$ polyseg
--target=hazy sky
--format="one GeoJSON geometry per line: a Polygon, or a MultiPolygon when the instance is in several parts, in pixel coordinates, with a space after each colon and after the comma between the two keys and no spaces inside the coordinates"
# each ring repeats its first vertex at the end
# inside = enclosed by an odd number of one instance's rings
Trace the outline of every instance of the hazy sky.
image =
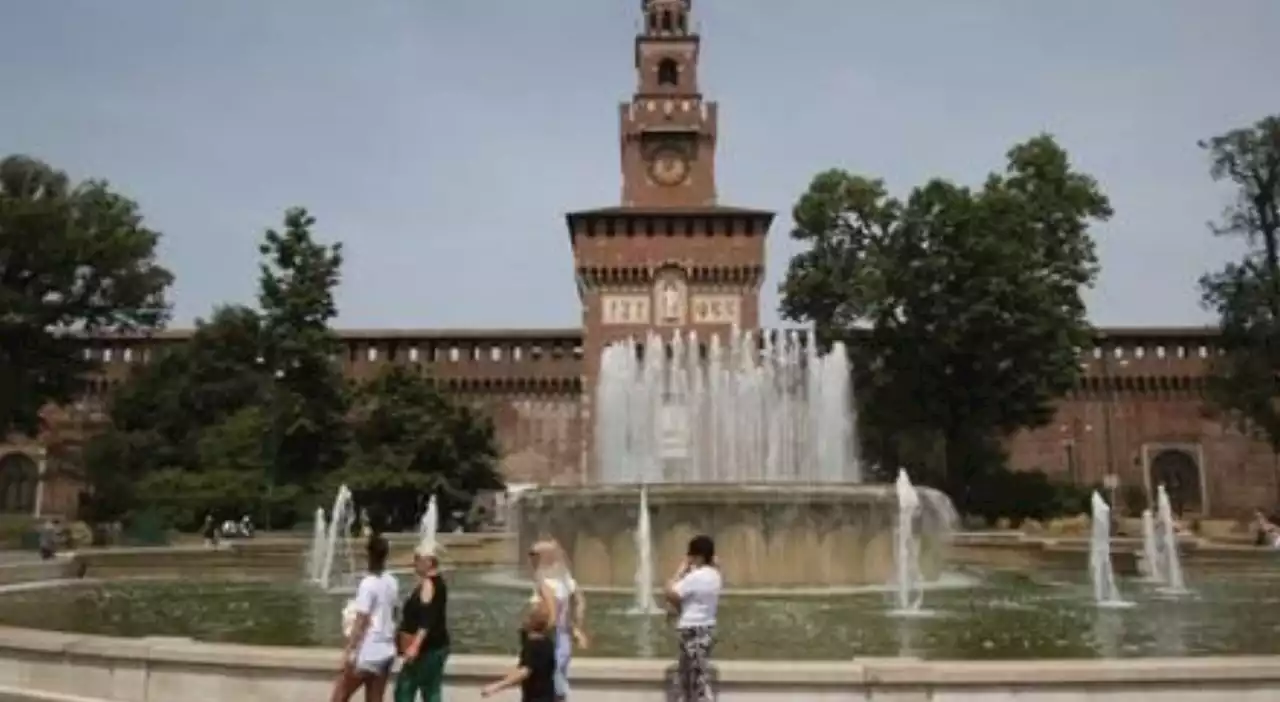
{"type": "MultiPolygon", "coordinates": [[[[307,205],[318,218],[321,238],[344,241],[349,255],[340,297],[343,327],[572,327],[580,322],[563,211],[618,203],[620,189],[616,107],[634,88],[631,50],[640,0],[0,0],[0,153],[29,152],[79,176],[101,176],[140,202],[153,225],[165,233],[162,256],[177,275],[175,325],[186,325],[219,302],[252,300],[259,237],[290,205],[307,205]]],[[[721,103],[719,185],[721,202],[779,210],[772,233],[764,319],[776,324],[777,286],[790,254],[788,211],[813,174],[833,165],[885,177],[897,192],[937,174],[974,182],[1000,164],[1008,145],[1041,131],[1052,132],[1111,195],[1118,215],[1097,233],[1103,265],[1101,284],[1089,297],[1095,323],[1132,325],[1203,323],[1194,281],[1234,251],[1204,229],[1225,203],[1225,192],[1211,183],[1195,141],[1280,110],[1280,74],[1274,61],[1280,14],[1278,0],[790,0],[694,0],[703,38],[703,91],[721,103]]]]}

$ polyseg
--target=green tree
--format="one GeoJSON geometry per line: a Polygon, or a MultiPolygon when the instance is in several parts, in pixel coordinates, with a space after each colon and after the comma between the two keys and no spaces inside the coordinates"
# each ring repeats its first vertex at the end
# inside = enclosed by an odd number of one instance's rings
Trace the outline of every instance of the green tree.
{"type": "Polygon", "coordinates": [[[1214,359],[1208,394],[1216,407],[1248,432],[1268,442],[1274,453],[1280,454],[1280,342],[1280,150],[1280,116],[1271,116],[1247,127],[1236,129],[1200,143],[1209,156],[1211,177],[1216,181],[1227,181],[1235,190],[1235,199],[1226,210],[1221,221],[1211,227],[1215,235],[1241,239],[1247,250],[1242,260],[1228,264],[1223,270],[1201,277],[1200,284],[1204,304],[1219,315],[1222,347],[1225,353],[1214,359]]]}
{"type": "MultiPolygon", "coordinates": [[[[93,490],[94,519],[117,519],[136,507],[143,495],[150,501],[157,496],[144,481],[150,476],[165,475],[172,484],[174,472],[197,473],[212,465],[216,471],[235,461],[244,461],[245,409],[255,409],[259,417],[269,384],[259,360],[260,322],[254,310],[241,307],[219,308],[208,322],[197,320],[195,333],[188,342],[157,351],[149,364],[137,366],[130,378],[113,392],[108,409],[110,427],[90,440],[84,454],[85,474],[93,490]],[[215,448],[219,428],[238,428],[237,441],[215,448]]],[[[260,426],[257,441],[260,464],[263,459],[262,430],[260,426]]],[[[259,491],[263,478],[261,471],[252,483],[259,491]]]]}
{"type": "Polygon", "coordinates": [[[82,375],[93,367],[83,357],[75,334],[150,329],[165,323],[169,311],[164,294],[173,276],[156,262],[155,251],[160,234],[145,226],[137,204],[94,179],[74,185],[64,173],[28,156],[12,156],[0,161],[0,437],[16,430],[34,435],[39,429],[39,412],[47,403],[66,403],[76,395],[82,375]]]}
{"type": "Polygon", "coordinates": [[[329,324],[337,313],[334,292],[341,279],[342,244],[325,245],[315,241],[311,232],[316,220],[304,209],[296,208],[286,211],[283,232],[268,230],[259,249],[266,260],[261,265],[259,300],[263,322],[263,363],[274,375],[272,444],[269,489],[278,481],[303,485],[344,465],[347,439],[345,416],[349,405],[345,383],[335,359],[342,349],[329,324]]]}
{"type": "Polygon", "coordinates": [[[430,381],[400,366],[392,366],[357,391],[352,415],[353,431],[352,452],[347,466],[329,479],[331,489],[345,483],[362,503],[376,504],[407,519],[412,517],[422,496],[436,493],[443,509],[467,508],[478,491],[502,488],[503,482],[497,471],[498,450],[493,425],[487,416],[440,393],[430,381]]]}
{"type": "Polygon", "coordinates": [[[897,460],[907,437],[963,509],[968,485],[980,474],[1002,465],[1001,439],[1016,430],[1040,425],[1051,419],[1054,404],[1078,379],[1078,350],[1091,341],[1080,289],[1093,283],[1098,267],[1088,225],[1111,216],[1110,203],[1092,178],[1073,169],[1064,150],[1049,136],[1039,136],[1009,150],[1004,172],[990,174],[980,188],[968,188],[937,179],[913,190],[904,201],[891,197],[881,181],[834,170],[819,174],[795,207],[793,237],[808,247],[792,260],[783,288],[782,314],[790,319],[813,323],[819,335],[853,339],[859,392],[870,398],[862,418],[876,444],[862,448],[882,461],[897,460]]]}
{"type": "Polygon", "coordinates": [[[271,419],[260,405],[250,405],[201,430],[196,441],[198,461],[196,470],[176,468],[159,469],[140,477],[138,488],[148,504],[165,512],[169,522],[185,528],[196,528],[210,511],[220,518],[234,518],[267,509],[266,500],[272,500],[271,513],[291,513],[302,491],[298,485],[281,485],[268,496],[261,488],[266,483],[269,460],[265,442],[271,419]]]}

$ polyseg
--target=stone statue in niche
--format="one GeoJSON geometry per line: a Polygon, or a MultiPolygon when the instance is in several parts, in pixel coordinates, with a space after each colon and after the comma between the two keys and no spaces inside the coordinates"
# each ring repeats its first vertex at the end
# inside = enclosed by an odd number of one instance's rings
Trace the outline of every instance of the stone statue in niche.
{"type": "Polygon", "coordinates": [[[677,321],[680,317],[681,297],[680,290],[674,281],[669,280],[665,282],[662,293],[663,316],[665,320],[677,321]]]}
{"type": "Polygon", "coordinates": [[[682,272],[677,269],[667,268],[658,274],[654,283],[650,304],[653,311],[654,322],[660,325],[677,325],[684,324],[686,320],[687,292],[686,284],[682,272]]]}

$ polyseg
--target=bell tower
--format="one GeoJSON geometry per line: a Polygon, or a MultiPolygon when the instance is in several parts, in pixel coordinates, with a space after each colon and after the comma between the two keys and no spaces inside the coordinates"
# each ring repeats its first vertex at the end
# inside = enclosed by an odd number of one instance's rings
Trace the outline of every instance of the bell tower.
{"type": "Polygon", "coordinates": [[[620,106],[620,126],[623,181],[622,201],[624,205],[665,207],[714,205],[716,198],[714,158],[716,141],[717,112],[716,103],[704,103],[698,81],[700,38],[691,25],[691,0],[641,0],[644,17],[643,30],[635,37],[634,57],[636,88],[631,100],[620,106]]]}
{"type": "Polygon", "coordinates": [[[577,287],[582,306],[584,392],[580,420],[583,424],[582,481],[590,482],[595,472],[592,453],[595,392],[602,351],[608,344],[657,332],[665,336],[695,334],[702,345],[715,334],[723,339],[734,327],[749,330],[759,327],[759,289],[764,277],[765,237],[774,216],[770,211],[722,205],[717,198],[715,159],[718,142],[718,111],[715,103],[704,100],[698,75],[701,39],[693,27],[693,0],[641,0],[642,26],[634,41],[633,58],[636,74],[634,93],[619,107],[619,137],[622,184],[620,204],[566,214],[574,260],[577,287]]]}

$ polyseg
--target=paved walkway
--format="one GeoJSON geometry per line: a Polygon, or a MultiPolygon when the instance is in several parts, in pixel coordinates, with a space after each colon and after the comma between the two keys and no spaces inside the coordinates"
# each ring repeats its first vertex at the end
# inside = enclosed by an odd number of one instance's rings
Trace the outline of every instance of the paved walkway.
{"type": "MultiPolygon", "coordinates": [[[[5,565],[19,563],[33,562],[39,560],[39,555],[36,551],[14,550],[0,550],[0,565],[5,565]]],[[[0,702],[7,702],[1,699],[0,702]]]]}

